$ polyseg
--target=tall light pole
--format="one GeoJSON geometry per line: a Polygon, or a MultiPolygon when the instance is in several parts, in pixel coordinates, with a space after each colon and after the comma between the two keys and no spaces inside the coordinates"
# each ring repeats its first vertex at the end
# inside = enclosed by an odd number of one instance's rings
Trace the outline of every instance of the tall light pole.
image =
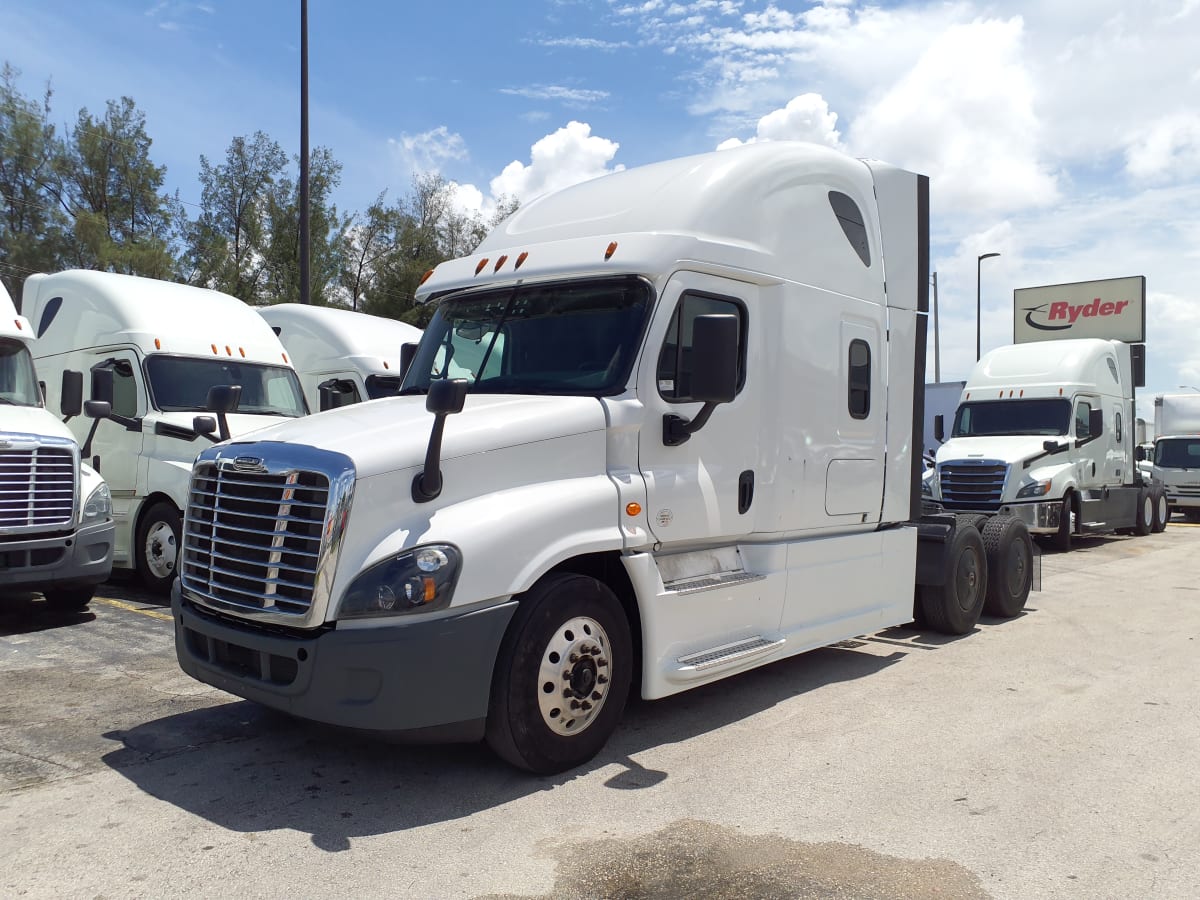
{"type": "Polygon", "coordinates": [[[977,327],[976,356],[977,362],[980,358],[981,354],[981,290],[980,285],[981,263],[985,259],[1001,256],[999,252],[990,252],[977,256],[977,327]]]}
{"type": "Polygon", "coordinates": [[[310,290],[311,251],[310,246],[310,210],[308,100],[308,7],[307,0],[301,0],[301,109],[299,211],[299,235],[300,303],[307,304],[311,303],[310,290]]]}
{"type": "Polygon", "coordinates": [[[940,343],[938,313],[938,286],[937,271],[932,273],[933,303],[932,302],[933,311],[934,353],[935,383],[940,383],[940,343]]]}

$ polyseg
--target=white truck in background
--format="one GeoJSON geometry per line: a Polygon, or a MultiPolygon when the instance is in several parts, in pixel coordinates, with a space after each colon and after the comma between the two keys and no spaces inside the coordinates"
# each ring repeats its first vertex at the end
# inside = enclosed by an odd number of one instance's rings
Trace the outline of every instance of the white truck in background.
{"type": "Polygon", "coordinates": [[[961,513],[1000,513],[1020,518],[1034,535],[1046,536],[1061,550],[1069,549],[1075,535],[1129,530],[1141,535],[1164,529],[1168,516],[1166,495],[1161,484],[1139,471],[1133,405],[1137,377],[1131,345],[1122,341],[1081,338],[1010,345],[996,349],[982,356],[967,379],[948,440],[937,450],[934,474],[924,482],[928,498],[944,509],[961,513]]]}
{"type": "Polygon", "coordinates": [[[1163,394],[1155,398],[1154,427],[1153,475],[1164,483],[1170,511],[1180,511],[1189,521],[1200,521],[1200,393],[1184,394],[1163,394]]]}
{"type": "Polygon", "coordinates": [[[23,307],[37,333],[36,362],[43,375],[53,379],[68,369],[88,373],[91,400],[108,405],[106,416],[91,423],[71,423],[83,455],[109,482],[116,529],[114,567],[136,569],[149,590],[166,593],[176,574],[179,543],[192,463],[201,446],[307,412],[298,377],[277,337],[259,314],[238,299],[215,291],[140,277],[92,271],[72,270],[29,276],[24,284],[23,307]]]}
{"type": "Polygon", "coordinates": [[[401,349],[404,344],[415,344],[420,340],[421,330],[404,322],[345,309],[288,303],[257,309],[279,337],[299,375],[309,408],[316,412],[364,401],[398,395],[402,381],[401,349]]]}
{"type": "MultiPolygon", "coordinates": [[[[36,591],[42,593],[50,606],[71,611],[86,608],[97,586],[110,576],[114,531],[108,487],[92,468],[81,463],[79,446],[68,428],[46,409],[30,349],[35,337],[28,319],[18,313],[5,287],[0,283],[0,597],[36,591]]],[[[71,416],[80,414],[82,375],[71,371],[62,377],[63,406],[71,416]]]]}
{"type": "Polygon", "coordinates": [[[184,671],[207,683],[302,718],[424,740],[486,740],[505,760],[536,773],[567,770],[595,756],[616,726],[630,690],[659,699],[830,643],[913,620],[915,610],[938,631],[972,631],[984,607],[1004,617],[1019,614],[1031,587],[1034,560],[1028,531],[1013,517],[922,515],[920,445],[928,299],[928,179],[813,145],[769,142],[627,170],[541,197],[500,224],[471,257],[440,264],[419,287],[418,301],[439,303],[395,401],[347,406],[205,449],[195,462],[180,579],[172,593],[177,655],[184,671]]]}

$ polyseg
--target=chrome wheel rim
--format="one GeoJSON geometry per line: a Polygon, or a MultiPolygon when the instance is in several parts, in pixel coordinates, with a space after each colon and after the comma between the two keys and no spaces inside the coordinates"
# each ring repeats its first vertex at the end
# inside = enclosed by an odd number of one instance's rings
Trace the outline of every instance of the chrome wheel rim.
{"type": "Polygon", "coordinates": [[[561,624],[542,652],[536,688],[538,705],[543,721],[552,732],[561,736],[571,736],[586,730],[596,719],[607,698],[612,678],[611,645],[607,634],[597,621],[589,617],[577,616],[561,624]]]}

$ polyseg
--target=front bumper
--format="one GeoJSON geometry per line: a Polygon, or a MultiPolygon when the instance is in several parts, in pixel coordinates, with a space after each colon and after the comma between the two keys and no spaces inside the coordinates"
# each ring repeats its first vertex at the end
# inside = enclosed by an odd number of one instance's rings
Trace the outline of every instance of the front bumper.
{"type": "Polygon", "coordinates": [[[236,695],[304,719],[415,740],[477,740],[482,738],[489,702],[493,669],[499,646],[517,604],[515,600],[457,615],[383,625],[374,628],[334,629],[303,636],[265,631],[211,616],[183,597],[178,579],[171,590],[177,655],[182,670],[196,679],[236,695]]]}
{"type": "Polygon", "coordinates": [[[1200,508],[1200,495],[1194,492],[1186,494],[1173,491],[1168,486],[1167,491],[1167,499],[1170,506],[1182,509],[1193,509],[1200,508]]]}
{"type": "Polygon", "coordinates": [[[26,590],[35,591],[92,586],[106,581],[111,573],[115,531],[113,522],[110,520],[81,528],[72,533],[0,543],[0,588],[7,590],[26,590]]]}

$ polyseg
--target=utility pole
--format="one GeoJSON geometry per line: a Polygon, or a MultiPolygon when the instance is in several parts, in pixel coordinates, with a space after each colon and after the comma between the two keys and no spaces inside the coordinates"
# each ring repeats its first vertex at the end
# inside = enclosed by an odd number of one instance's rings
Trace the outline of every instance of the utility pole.
{"type": "Polygon", "coordinates": [[[938,278],[936,270],[932,275],[933,301],[933,316],[935,383],[940,383],[940,340],[938,310],[938,278]]]}
{"type": "Polygon", "coordinates": [[[308,91],[308,0],[301,0],[301,110],[300,161],[299,259],[300,275],[300,303],[310,304],[310,203],[309,178],[308,91]]]}

